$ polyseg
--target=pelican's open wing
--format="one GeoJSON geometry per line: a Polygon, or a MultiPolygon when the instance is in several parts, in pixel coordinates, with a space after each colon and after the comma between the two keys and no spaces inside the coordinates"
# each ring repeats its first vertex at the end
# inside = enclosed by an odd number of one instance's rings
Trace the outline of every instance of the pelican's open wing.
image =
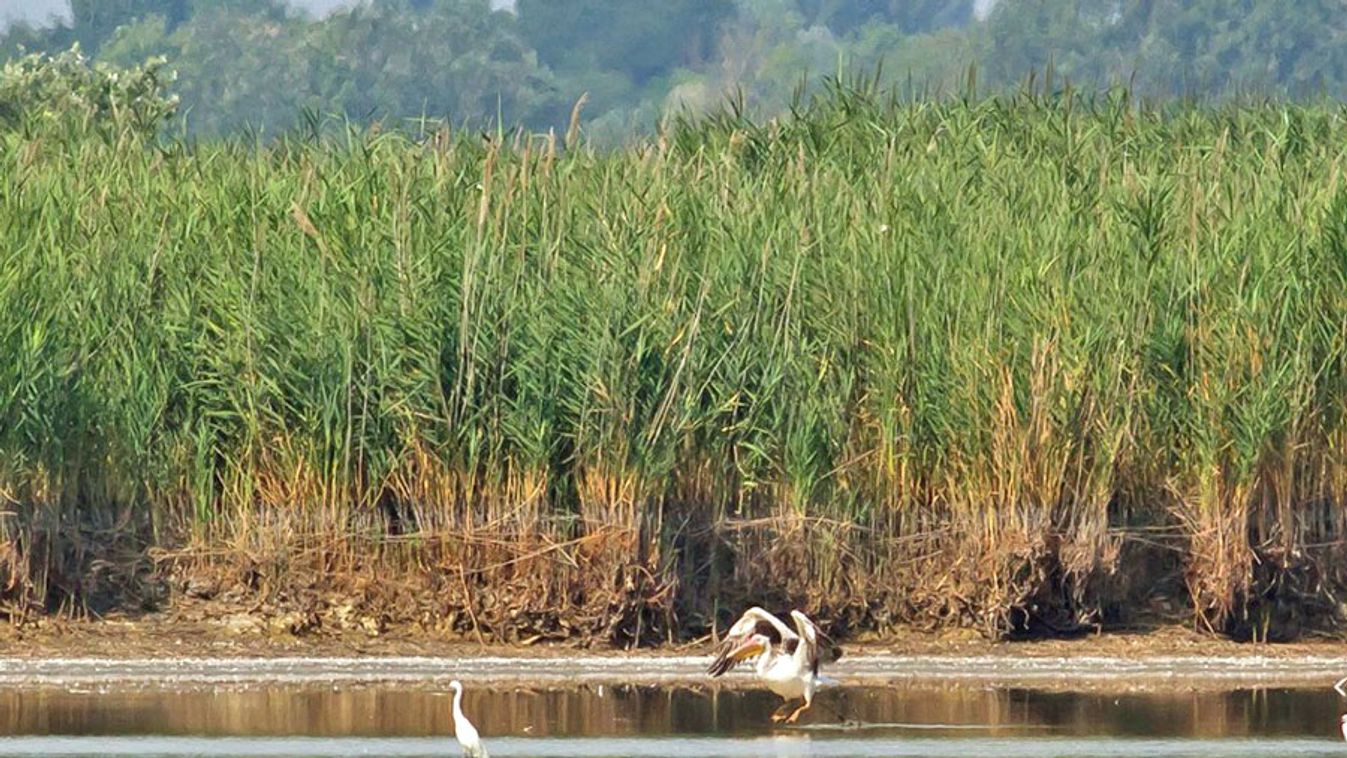
{"type": "Polygon", "coordinates": [[[714,651],[714,658],[708,669],[708,673],[715,677],[721,676],[736,666],[741,660],[734,655],[736,651],[743,647],[753,636],[761,634],[769,640],[772,647],[788,654],[792,654],[799,641],[798,635],[779,619],[760,608],[754,607],[746,611],[731,627],[714,651]]]}
{"type": "MultiPolygon", "coordinates": [[[[799,611],[792,611],[791,616],[795,622],[798,633],[799,644],[805,645],[805,668],[817,676],[821,663],[831,663],[839,659],[842,654],[842,649],[836,645],[830,637],[819,630],[809,618],[799,611]]],[[[790,652],[795,653],[793,648],[790,652]]]]}

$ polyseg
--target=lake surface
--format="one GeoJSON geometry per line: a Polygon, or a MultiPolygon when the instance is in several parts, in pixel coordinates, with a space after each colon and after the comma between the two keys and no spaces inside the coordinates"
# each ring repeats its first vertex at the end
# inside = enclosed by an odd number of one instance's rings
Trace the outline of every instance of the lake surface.
{"type": "MultiPolygon", "coordinates": [[[[478,726],[493,756],[699,756],[957,756],[961,758],[1080,758],[1099,756],[1182,756],[1224,758],[1276,756],[1347,756],[1337,721],[1347,705],[1330,687],[1151,692],[1123,695],[1008,688],[895,684],[833,688],[819,695],[813,712],[796,728],[775,728],[768,718],[780,701],[766,692],[689,686],[528,686],[469,683],[464,707],[478,726]]],[[[396,685],[341,685],[117,691],[43,687],[0,689],[0,756],[457,756],[452,736],[451,699],[440,691],[396,685]]]]}

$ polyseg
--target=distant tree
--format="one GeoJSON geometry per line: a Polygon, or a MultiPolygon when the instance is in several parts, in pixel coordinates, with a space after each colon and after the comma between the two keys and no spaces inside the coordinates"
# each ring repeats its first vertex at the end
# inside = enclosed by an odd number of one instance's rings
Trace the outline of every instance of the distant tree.
{"type": "Polygon", "coordinates": [[[304,108],[357,120],[414,118],[423,115],[483,123],[501,114],[511,122],[532,123],[541,114],[554,112],[552,79],[517,33],[513,15],[491,11],[486,0],[438,0],[417,11],[409,0],[381,0],[315,19],[289,14],[273,3],[238,0],[200,9],[173,31],[160,15],[122,26],[105,45],[105,57],[118,62],[139,60],[145,55],[164,54],[179,72],[178,90],[191,127],[205,133],[221,133],[246,125],[271,132],[296,125],[304,108]]]}
{"type": "Polygon", "coordinates": [[[168,31],[168,22],[163,16],[150,15],[119,27],[100,47],[99,59],[115,66],[128,67],[153,57],[178,59],[180,51],[168,31]]]}
{"type": "Polygon", "coordinates": [[[536,49],[541,60],[553,69],[573,71],[598,70],[621,72],[638,85],[680,66],[690,66],[704,61],[713,52],[720,23],[733,12],[731,0],[663,0],[659,2],[641,3],[628,0],[518,0],[517,11],[523,38],[536,49]]]}
{"type": "Polygon", "coordinates": [[[495,118],[498,111],[508,119],[526,122],[553,97],[549,72],[539,66],[536,54],[519,36],[514,15],[492,11],[487,0],[436,0],[420,11],[403,2],[385,2],[332,15],[325,22],[310,26],[306,48],[330,52],[309,57],[308,89],[320,109],[337,102],[351,116],[429,116],[482,121],[495,118]]]}
{"type": "Polygon", "coordinates": [[[923,33],[946,27],[964,25],[973,20],[973,0],[795,0],[808,25],[826,26],[837,34],[848,34],[865,25],[877,22],[896,26],[906,34],[923,33]]]}
{"type": "Polygon", "coordinates": [[[1342,4],[1333,0],[1304,0],[1291,4],[1262,0],[1253,3],[1236,0],[1135,0],[1125,4],[1116,24],[1117,32],[1104,38],[1110,47],[1135,48],[1138,72],[1153,90],[1168,91],[1197,88],[1201,91],[1227,92],[1236,90],[1279,91],[1289,95],[1342,94],[1347,81],[1347,20],[1342,4]]]}
{"type": "Polygon", "coordinates": [[[1296,95],[1343,94],[1347,79],[1347,15],[1336,0],[1305,0],[1293,4],[1272,0],[1000,0],[988,23],[987,63],[1006,82],[1035,69],[1041,71],[1051,62],[1058,72],[1084,84],[1131,82],[1145,92],[1160,94],[1196,94],[1221,95],[1247,91],[1296,95]]]}
{"type": "Polygon", "coordinates": [[[193,0],[71,0],[71,18],[70,27],[83,47],[93,53],[121,26],[151,15],[162,17],[172,28],[183,22],[190,16],[193,0]]]}
{"type": "Polygon", "coordinates": [[[254,13],[222,8],[201,9],[167,39],[176,51],[168,56],[179,73],[178,88],[190,126],[200,131],[218,133],[246,125],[262,128],[296,124],[307,85],[308,58],[316,57],[319,51],[304,51],[301,20],[272,15],[269,11],[254,13]]]}
{"type": "Polygon", "coordinates": [[[181,75],[174,86],[194,128],[208,133],[225,131],[245,123],[272,130],[292,125],[303,107],[358,119],[439,116],[482,122],[496,117],[537,127],[564,125],[576,96],[589,92],[586,120],[610,134],[658,120],[662,108],[713,107],[729,93],[740,93],[759,114],[778,112],[802,83],[842,66],[871,72],[881,61],[891,79],[947,90],[976,60],[984,85],[1008,87],[1049,66],[1082,87],[1128,82],[1145,95],[1258,93],[1347,96],[1347,17],[1340,0],[1000,0],[984,23],[973,18],[973,0],[517,0],[516,14],[491,10],[488,0],[368,0],[319,19],[292,12],[286,0],[72,0],[70,21],[49,28],[13,25],[0,40],[0,58],[67,50],[75,42],[96,60],[128,68],[160,55],[181,75]]]}
{"type": "Polygon", "coordinates": [[[61,24],[51,27],[37,26],[27,22],[18,22],[11,25],[0,38],[0,59],[6,60],[34,52],[46,52],[53,53],[68,49],[77,41],[73,32],[67,25],[61,24]]]}
{"type": "Polygon", "coordinates": [[[1034,71],[1042,72],[1051,65],[1067,76],[1079,75],[1075,65],[1082,50],[1097,49],[1098,30],[1091,30],[1083,20],[1082,7],[1087,0],[1000,0],[989,20],[989,49],[987,57],[994,75],[1005,81],[1014,81],[1034,71]]]}
{"type": "Polygon", "coordinates": [[[152,18],[171,31],[192,18],[200,10],[224,10],[238,13],[265,14],[273,18],[284,17],[288,11],[281,0],[70,0],[70,20],[48,27],[18,26],[9,30],[0,44],[0,54],[14,55],[18,50],[54,52],[65,50],[76,41],[87,54],[98,56],[105,43],[114,37],[119,29],[152,18]]]}

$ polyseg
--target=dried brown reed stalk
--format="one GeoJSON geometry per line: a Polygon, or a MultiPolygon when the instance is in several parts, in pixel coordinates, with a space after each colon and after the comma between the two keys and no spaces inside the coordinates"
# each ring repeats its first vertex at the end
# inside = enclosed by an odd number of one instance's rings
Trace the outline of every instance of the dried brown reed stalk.
{"type": "Polygon", "coordinates": [[[572,108],[565,138],[565,146],[568,151],[573,150],[578,146],[580,131],[580,120],[583,107],[587,104],[589,97],[588,92],[583,92],[576,101],[572,108]]]}

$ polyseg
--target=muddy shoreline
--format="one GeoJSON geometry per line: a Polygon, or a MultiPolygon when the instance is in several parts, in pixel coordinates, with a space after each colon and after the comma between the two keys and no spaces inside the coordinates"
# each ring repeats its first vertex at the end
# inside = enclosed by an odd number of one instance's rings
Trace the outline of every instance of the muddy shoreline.
{"type": "MultiPolygon", "coordinates": [[[[740,687],[748,678],[731,676],[712,683],[703,673],[710,645],[704,641],[631,651],[561,642],[511,646],[437,637],[414,629],[394,629],[376,634],[299,634],[260,622],[244,626],[235,620],[192,621],[154,617],[76,621],[46,619],[21,626],[0,626],[0,687],[145,688],[296,686],[311,687],[391,685],[439,689],[456,677],[516,686],[673,685],[695,687],[740,687]]],[[[845,642],[846,656],[827,672],[843,684],[951,687],[1020,687],[1081,690],[1224,689],[1267,687],[1328,687],[1347,672],[1347,642],[1329,639],[1289,644],[1248,644],[1169,626],[1134,632],[1107,633],[1075,639],[991,642],[968,635],[901,634],[888,639],[845,642]]]]}

